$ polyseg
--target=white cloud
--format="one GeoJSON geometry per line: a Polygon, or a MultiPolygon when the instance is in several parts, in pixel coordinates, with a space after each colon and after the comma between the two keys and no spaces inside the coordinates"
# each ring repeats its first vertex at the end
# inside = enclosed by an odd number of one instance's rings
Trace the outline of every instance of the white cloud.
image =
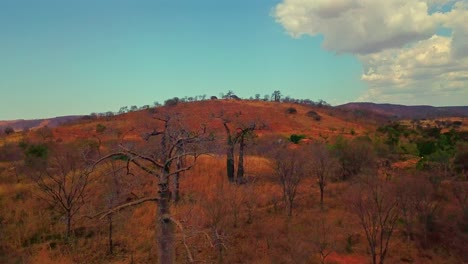
{"type": "Polygon", "coordinates": [[[282,24],[288,33],[294,37],[323,35],[323,48],[333,52],[355,54],[363,66],[362,80],[368,84],[369,89],[357,100],[414,104],[466,104],[468,100],[468,0],[327,0],[285,0],[274,8],[274,15],[278,23],[282,24]],[[442,27],[449,28],[453,36],[437,36],[435,32],[442,27]]]}
{"type": "Polygon", "coordinates": [[[454,58],[452,54],[452,38],[435,35],[428,39],[420,41],[402,49],[392,49],[373,54],[358,56],[363,65],[364,72],[361,78],[369,84],[369,90],[357,100],[366,101],[404,103],[412,104],[417,103],[435,104],[437,105],[444,104],[448,101],[457,104],[466,104],[468,96],[468,91],[466,83],[468,79],[468,58],[454,58]]]}
{"type": "Polygon", "coordinates": [[[385,48],[400,47],[409,42],[430,37],[440,23],[439,13],[428,15],[428,6],[426,2],[415,0],[311,0],[286,0],[275,7],[274,14],[278,22],[284,26],[288,33],[295,37],[307,34],[312,36],[323,35],[324,39],[323,47],[328,50],[338,52],[346,52],[364,54],[379,51],[385,48]]]}

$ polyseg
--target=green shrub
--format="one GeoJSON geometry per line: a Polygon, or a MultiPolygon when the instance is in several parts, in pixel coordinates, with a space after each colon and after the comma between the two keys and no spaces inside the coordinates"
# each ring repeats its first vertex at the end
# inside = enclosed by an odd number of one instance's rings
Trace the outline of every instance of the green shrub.
{"type": "Polygon", "coordinates": [[[312,110],[308,112],[307,111],[307,116],[310,117],[312,117],[315,121],[319,121],[321,120],[321,116],[316,112],[312,110]]]}
{"type": "Polygon", "coordinates": [[[290,141],[294,143],[294,144],[298,144],[300,140],[304,139],[305,137],[306,139],[306,136],[301,134],[301,135],[296,134],[292,134],[290,137],[290,141]]]}
{"type": "Polygon", "coordinates": [[[291,114],[296,114],[297,113],[297,109],[293,107],[290,107],[286,109],[286,113],[291,114]]]}
{"type": "Polygon", "coordinates": [[[96,127],[96,129],[95,129],[97,133],[101,133],[105,131],[106,130],[106,126],[105,126],[101,124],[97,124],[96,127]]]}

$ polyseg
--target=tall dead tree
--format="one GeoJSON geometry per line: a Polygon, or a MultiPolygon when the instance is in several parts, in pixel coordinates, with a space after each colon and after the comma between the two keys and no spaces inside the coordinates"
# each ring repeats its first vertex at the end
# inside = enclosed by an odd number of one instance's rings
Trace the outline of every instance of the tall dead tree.
{"type": "Polygon", "coordinates": [[[96,164],[110,158],[117,158],[127,162],[127,169],[137,168],[142,172],[155,177],[157,181],[157,196],[144,198],[121,205],[114,208],[101,214],[101,218],[124,208],[141,204],[150,201],[155,201],[157,205],[157,210],[156,221],[157,231],[158,257],[159,263],[174,263],[175,251],[174,230],[176,221],[172,218],[170,210],[171,204],[171,196],[170,183],[171,177],[180,173],[191,169],[195,164],[197,157],[201,154],[200,143],[209,138],[205,136],[205,128],[197,132],[190,132],[183,127],[179,119],[169,115],[167,115],[163,118],[156,119],[164,124],[162,130],[156,130],[144,136],[146,146],[146,150],[139,148],[121,143],[119,146],[119,150],[100,159],[96,164]],[[187,163],[182,166],[176,166],[177,160],[187,157],[187,163]]]}

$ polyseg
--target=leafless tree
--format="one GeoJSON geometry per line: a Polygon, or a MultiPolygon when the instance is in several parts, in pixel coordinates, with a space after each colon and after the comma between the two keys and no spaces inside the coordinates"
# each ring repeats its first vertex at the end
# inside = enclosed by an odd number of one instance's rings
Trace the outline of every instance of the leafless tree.
{"type": "Polygon", "coordinates": [[[315,250],[320,256],[320,260],[322,264],[326,264],[326,258],[335,250],[336,246],[336,236],[335,231],[332,226],[329,224],[324,216],[321,216],[317,221],[313,223],[313,231],[311,239],[313,246],[315,250]]]}
{"type": "Polygon", "coordinates": [[[30,145],[26,151],[26,162],[28,170],[27,174],[34,182],[40,191],[39,197],[60,213],[64,214],[66,219],[66,237],[69,238],[72,232],[72,226],[74,217],[86,202],[87,189],[89,182],[89,176],[91,172],[90,156],[93,151],[88,145],[84,144],[72,146],[72,145],[59,144],[48,147],[41,145],[30,145]]]}
{"type": "MultiPolygon", "coordinates": [[[[238,121],[234,122],[223,113],[218,116],[222,121],[225,129],[226,135],[226,144],[227,142],[226,155],[227,159],[226,166],[228,180],[231,182],[244,183],[244,175],[245,171],[244,166],[244,158],[246,143],[247,140],[255,136],[254,131],[256,130],[263,129],[267,126],[260,122],[254,121],[248,122],[244,122],[238,121]],[[239,150],[237,172],[237,177],[235,180],[235,148],[238,143],[239,145],[239,150]]],[[[235,114],[236,117],[238,117],[242,114],[240,112],[235,114]]]]}
{"type": "Polygon", "coordinates": [[[323,204],[325,188],[330,179],[336,175],[336,168],[337,162],[330,151],[325,144],[316,143],[311,146],[310,153],[311,157],[310,166],[313,176],[315,176],[320,190],[320,206],[323,211],[323,204]]]}
{"type": "Polygon", "coordinates": [[[409,177],[409,175],[405,175],[404,179],[398,183],[397,190],[397,196],[399,200],[399,204],[401,209],[402,217],[403,220],[408,244],[414,237],[414,230],[415,222],[417,219],[417,209],[419,206],[419,200],[418,193],[419,185],[420,181],[413,177],[409,177]]]}
{"type": "Polygon", "coordinates": [[[435,223],[438,210],[440,206],[440,202],[435,196],[436,191],[435,187],[426,180],[424,181],[420,181],[416,190],[415,189],[416,200],[417,198],[416,206],[416,210],[418,218],[420,222],[420,226],[422,229],[424,246],[426,246],[428,242],[428,234],[431,229],[433,229],[435,223]]]}
{"type": "Polygon", "coordinates": [[[288,216],[292,216],[293,207],[299,185],[304,178],[306,174],[304,165],[305,157],[304,153],[299,149],[290,149],[284,146],[281,146],[274,155],[273,165],[276,172],[276,175],[282,187],[283,193],[283,198],[286,205],[286,209],[288,216]]]}
{"type": "Polygon", "coordinates": [[[350,208],[354,214],[358,217],[360,223],[365,232],[366,237],[371,255],[373,264],[383,264],[388,252],[390,241],[398,219],[400,214],[398,204],[398,200],[391,185],[387,182],[383,182],[376,177],[369,176],[361,181],[353,191],[350,202],[350,208]]]}
{"type": "Polygon", "coordinates": [[[159,263],[173,263],[175,255],[174,227],[175,221],[170,212],[171,203],[170,178],[177,174],[191,169],[195,164],[197,158],[201,153],[200,144],[203,140],[209,140],[205,135],[205,129],[203,128],[197,132],[192,132],[184,128],[182,120],[177,116],[167,114],[162,117],[155,117],[156,120],[162,123],[162,129],[156,129],[144,136],[147,146],[146,151],[136,148],[130,144],[119,144],[119,150],[100,159],[96,164],[110,158],[118,158],[126,162],[129,170],[135,167],[147,174],[154,176],[157,181],[157,196],[139,199],[116,207],[101,214],[101,218],[127,207],[133,206],[150,201],[156,201],[158,209],[156,218],[157,224],[157,238],[159,263]],[[186,157],[191,157],[184,166],[176,167],[177,160],[186,157]]]}

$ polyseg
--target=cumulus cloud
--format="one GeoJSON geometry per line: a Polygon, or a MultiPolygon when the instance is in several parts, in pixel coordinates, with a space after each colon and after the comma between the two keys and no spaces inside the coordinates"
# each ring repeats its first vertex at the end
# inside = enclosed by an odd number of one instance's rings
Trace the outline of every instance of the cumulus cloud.
{"type": "Polygon", "coordinates": [[[277,5],[274,12],[277,21],[283,25],[289,34],[296,37],[306,34],[313,36],[318,35],[323,35],[324,39],[323,47],[328,50],[338,52],[346,52],[364,54],[375,52],[385,48],[400,47],[409,42],[430,37],[440,23],[440,19],[438,13],[429,16],[427,3],[423,1],[406,0],[311,0],[287,0],[277,5]]]}
{"type": "Polygon", "coordinates": [[[368,84],[369,88],[358,100],[388,102],[444,104],[465,103],[462,98],[468,98],[468,24],[465,20],[468,16],[468,0],[292,0],[285,0],[276,6],[273,12],[276,19],[290,35],[297,38],[303,35],[323,36],[323,48],[333,52],[354,54],[361,62],[363,66],[362,80],[368,84]],[[439,36],[435,33],[442,27],[450,30],[452,36],[439,36]]]}
{"type": "Polygon", "coordinates": [[[442,104],[448,100],[454,103],[465,104],[468,97],[468,91],[466,83],[468,79],[468,57],[454,58],[452,47],[453,38],[434,35],[430,39],[420,41],[402,49],[392,49],[372,54],[358,56],[363,65],[364,72],[361,79],[369,84],[369,90],[357,100],[360,101],[367,101],[417,103],[442,104]]]}

